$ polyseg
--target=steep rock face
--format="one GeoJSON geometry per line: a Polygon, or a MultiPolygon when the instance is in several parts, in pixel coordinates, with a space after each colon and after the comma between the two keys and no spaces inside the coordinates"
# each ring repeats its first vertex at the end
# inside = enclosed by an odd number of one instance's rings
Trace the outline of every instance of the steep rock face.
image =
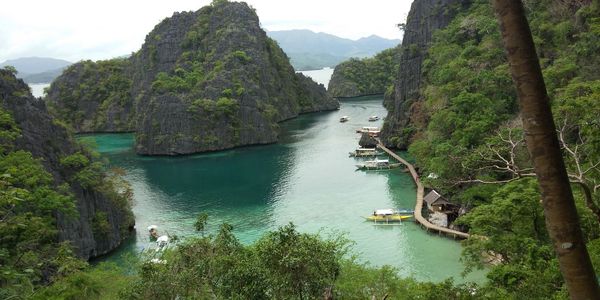
{"type": "Polygon", "coordinates": [[[68,182],[72,193],[75,197],[78,214],[76,217],[56,215],[60,241],[71,241],[78,256],[86,259],[107,253],[119,246],[123,239],[127,237],[128,230],[133,227],[133,216],[128,207],[118,207],[106,192],[95,188],[85,188],[67,178],[69,170],[61,164],[61,159],[79,152],[86,152],[74,140],[67,130],[63,127],[58,125],[48,112],[44,103],[38,100],[31,95],[29,88],[22,80],[15,78],[13,74],[5,70],[0,70],[0,96],[2,108],[11,113],[22,134],[16,141],[15,148],[31,152],[35,158],[40,158],[45,168],[54,178],[56,186],[68,182]],[[99,212],[105,217],[107,224],[107,231],[100,235],[94,233],[92,222],[99,212]]]}
{"type": "Polygon", "coordinates": [[[133,109],[133,102],[131,98],[131,88],[132,82],[128,73],[131,63],[125,59],[114,59],[96,62],[88,61],[82,61],[70,66],[51,84],[46,98],[51,114],[68,123],[78,132],[114,132],[133,131],[135,127],[133,109]]]}
{"type": "Polygon", "coordinates": [[[242,145],[271,143],[277,141],[277,122],[295,117],[300,113],[336,109],[338,105],[336,101],[328,97],[323,87],[294,72],[287,57],[275,42],[266,36],[253,9],[244,3],[222,2],[205,7],[194,13],[180,13],[160,23],[147,37],[142,49],[133,58],[135,69],[134,74],[135,92],[139,97],[138,107],[139,119],[136,141],[136,151],[141,154],[156,155],[173,155],[225,149],[242,145]]]}
{"type": "Polygon", "coordinates": [[[414,115],[418,115],[420,95],[419,91],[422,80],[422,65],[427,53],[428,45],[431,43],[434,31],[447,27],[461,7],[468,4],[469,0],[415,0],[412,4],[407,20],[401,49],[400,63],[393,93],[384,99],[384,105],[388,111],[388,116],[385,121],[382,131],[382,139],[389,146],[401,148],[406,148],[412,135],[410,125],[411,119],[414,115]]]}
{"type": "Polygon", "coordinates": [[[357,82],[348,78],[345,69],[347,62],[339,63],[335,68],[328,85],[328,92],[332,97],[336,97],[340,98],[360,96],[361,94],[357,82]]]}
{"type": "Polygon", "coordinates": [[[81,132],[92,131],[136,131],[136,152],[145,155],[176,155],[219,150],[246,145],[277,142],[278,123],[304,113],[336,109],[340,103],[327,95],[324,87],[301,75],[295,73],[286,55],[272,39],[268,38],[261,28],[256,13],[245,3],[216,1],[211,5],[194,12],[177,13],[161,22],[147,35],[142,48],[125,63],[113,68],[102,67],[101,62],[92,67],[84,63],[71,67],[50,89],[48,100],[52,105],[52,112],[81,132]],[[90,78],[107,83],[100,86],[89,87],[90,78]],[[83,91],[75,95],[65,95],[69,90],[83,91]],[[97,71],[86,73],[86,68],[97,71]]]}
{"type": "Polygon", "coordinates": [[[398,71],[398,66],[400,58],[400,46],[387,49],[370,58],[359,59],[353,58],[338,64],[335,68],[328,87],[328,93],[334,97],[352,97],[377,94],[384,94],[393,84],[395,80],[395,75],[398,71]]]}

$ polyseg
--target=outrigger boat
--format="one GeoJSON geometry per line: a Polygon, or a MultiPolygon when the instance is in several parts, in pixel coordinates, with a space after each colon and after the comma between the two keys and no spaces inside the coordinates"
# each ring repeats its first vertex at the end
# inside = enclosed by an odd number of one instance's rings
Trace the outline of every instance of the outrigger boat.
{"type": "Polygon", "coordinates": [[[379,127],[370,127],[366,126],[359,129],[358,130],[357,128],[356,133],[367,133],[371,136],[377,137],[380,133],[380,131],[379,127]]]}
{"type": "Polygon", "coordinates": [[[349,152],[349,156],[352,157],[362,157],[375,156],[383,154],[382,152],[377,151],[377,149],[375,148],[359,148],[352,152],[349,152]]]}
{"type": "Polygon", "coordinates": [[[347,122],[349,119],[349,117],[347,116],[343,116],[340,118],[340,122],[344,123],[342,122],[347,122]]]}
{"type": "Polygon", "coordinates": [[[403,213],[397,210],[391,209],[379,209],[374,211],[372,215],[364,218],[368,221],[371,221],[377,223],[390,223],[401,222],[412,217],[412,214],[403,213]]]}
{"type": "Polygon", "coordinates": [[[357,169],[362,170],[382,170],[396,168],[401,166],[402,164],[401,163],[397,163],[391,164],[388,159],[382,160],[376,159],[374,160],[366,161],[362,164],[356,164],[357,169]]]}

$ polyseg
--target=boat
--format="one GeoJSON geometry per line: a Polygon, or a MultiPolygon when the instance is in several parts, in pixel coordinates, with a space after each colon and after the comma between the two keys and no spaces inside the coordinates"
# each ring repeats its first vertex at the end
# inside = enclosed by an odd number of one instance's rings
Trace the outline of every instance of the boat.
{"type": "Polygon", "coordinates": [[[357,133],[367,133],[372,136],[376,136],[375,137],[379,135],[380,131],[379,127],[370,127],[366,126],[356,130],[357,133]]]}
{"type": "Polygon", "coordinates": [[[340,122],[344,123],[342,122],[347,122],[349,119],[349,117],[347,116],[343,116],[340,118],[340,122]]]}
{"type": "Polygon", "coordinates": [[[377,149],[375,148],[359,148],[352,152],[349,152],[349,156],[352,157],[362,157],[375,156],[383,154],[382,152],[377,151],[377,149]]]}
{"type": "Polygon", "coordinates": [[[395,211],[398,213],[404,215],[412,215],[414,214],[414,210],[412,209],[399,209],[395,211]]]}
{"type": "Polygon", "coordinates": [[[377,121],[380,119],[379,116],[373,115],[374,116],[370,116],[368,120],[368,121],[372,122],[377,121]]]}
{"type": "Polygon", "coordinates": [[[147,228],[149,232],[149,237],[150,243],[147,249],[150,250],[150,249],[156,251],[154,252],[159,252],[164,250],[169,246],[171,238],[167,235],[159,235],[157,230],[159,226],[155,225],[151,225],[147,227],[147,228]]]}
{"type": "Polygon", "coordinates": [[[373,214],[364,218],[368,221],[371,221],[377,223],[394,223],[401,222],[410,218],[413,218],[411,214],[402,213],[398,210],[390,209],[378,209],[373,212],[373,214]]]}
{"type": "Polygon", "coordinates": [[[396,163],[392,164],[386,159],[382,160],[376,159],[375,160],[365,161],[364,163],[360,164],[356,164],[357,169],[362,170],[379,170],[396,168],[401,166],[403,164],[399,163],[396,163]]]}

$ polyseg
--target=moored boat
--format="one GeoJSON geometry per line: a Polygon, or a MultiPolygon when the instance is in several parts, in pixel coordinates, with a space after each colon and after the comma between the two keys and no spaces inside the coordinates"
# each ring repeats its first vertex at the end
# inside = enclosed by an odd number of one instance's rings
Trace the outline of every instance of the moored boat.
{"type": "Polygon", "coordinates": [[[383,160],[375,159],[376,160],[365,161],[364,163],[360,164],[356,164],[357,169],[364,170],[379,170],[396,168],[401,166],[402,164],[401,163],[397,163],[391,164],[388,159],[383,160]]]}
{"type": "Polygon", "coordinates": [[[377,136],[380,134],[380,130],[379,127],[370,127],[366,126],[356,130],[357,133],[367,133],[372,136],[377,136]]]}
{"type": "Polygon", "coordinates": [[[381,118],[379,116],[373,115],[374,116],[370,116],[368,120],[368,121],[372,122],[377,121],[381,118]]]}
{"type": "Polygon", "coordinates": [[[349,156],[352,157],[364,157],[375,156],[383,154],[382,152],[377,151],[377,149],[375,148],[359,148],[352,152],[349,152],[349,156]]]}
{"type": "Polygon", "coordinates": [[[366,220],[371,221],[377,223],[390,223],[401,222],[412,217],[412,215],[400,212],[400,211],[392,209],[379,209],[374,211],[372,215],[365,217],[366,220]]]}
{"type": "Polygon", "coordinates": [[[398,213],[404,215],[412,215],[414,214],[414,210],[412,209],[399,209],[395,211],[398,213]]]}
{"type": "Polygon", "coordinates": [[[347,116],[343,116],[340,118],[340,122],[344,123],[342,122],[347,122],[349,119],[349,117],[347,116]]]}

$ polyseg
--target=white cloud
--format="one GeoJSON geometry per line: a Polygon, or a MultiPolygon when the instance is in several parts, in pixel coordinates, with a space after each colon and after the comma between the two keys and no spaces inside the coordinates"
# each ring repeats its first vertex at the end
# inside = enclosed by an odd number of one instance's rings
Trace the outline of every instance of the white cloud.
{"type": "MultiPolygon", "coordinates": [[[[27,56],[45,56],[77,61],[83,59],[105,59],[130,53],[139,49],[146,35],[159,22],[177,11],[196,10],[211,2],[207,0],[180,0],[162,1],[156,0],[140,1],[107,0],[101,1],[33,0],[5,1],[0,12],[0,61],[27,56]]],[[[394,25],[405,21],[411,1],[395,0],[373,0],[369,1],[317,0],[249,0],[248,3],[255,8],[264,28],[270,30],[299,29],[308,29],[318,32],[324,32],[347,38],[356,39],[373,34],[388,38],[401,38],[401,33],[394,25]]]]}

